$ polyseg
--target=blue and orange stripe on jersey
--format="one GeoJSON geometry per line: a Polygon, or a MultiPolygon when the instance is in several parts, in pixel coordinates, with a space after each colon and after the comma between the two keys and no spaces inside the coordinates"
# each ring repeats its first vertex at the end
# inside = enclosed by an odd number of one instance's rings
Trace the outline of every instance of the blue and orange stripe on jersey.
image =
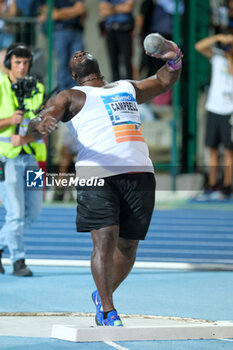
{"type": "Polygon", "coordinates": [[[138,141],[145,142],[145,141],[142,134],[142,127],[135,124],[130,124],[126,123],[124,124],[118,125],[114,125],[113,127],[116,140],[117,143],[129,141],[138,141]]]}

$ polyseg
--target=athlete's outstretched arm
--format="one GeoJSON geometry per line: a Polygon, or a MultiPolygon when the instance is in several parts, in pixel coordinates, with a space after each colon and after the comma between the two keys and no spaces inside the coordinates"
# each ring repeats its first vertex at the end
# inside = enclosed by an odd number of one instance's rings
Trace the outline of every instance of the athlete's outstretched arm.
{"type": "Polygon", "coordinates": [[[47,135],[48,135],[58,128],[58,121],[67,121],[71,119],[75,114],[77,114],[82,107],[84,98],[83,93],[75,90],[64,90],[54,97],[51,97],[46,104],[45,108],[40,112],[38,116],[29,123],[29,134],[35,139],[40,139],[47,135]]]}
{"type": "Polygon", "coordinates": [[[171,89],[175,83],[179,79],[181,72],[181,61],[182,55],[180,51],[175,43],[171,41],[167,41],[166,47],[162,53],[155,55],[151,55],[146,51],[147,54],[155,58],[159,58],[168,62],[156,72],[156,74],[140,81],[131,81],[135,88],[136,92],[136,99],[138,103],[142,103],[146,102],[150,100],[156,96],[161,94],[171,89]],[[173,65],[167,63],[173,60],[180,63],[176,63],[173,65]]]}

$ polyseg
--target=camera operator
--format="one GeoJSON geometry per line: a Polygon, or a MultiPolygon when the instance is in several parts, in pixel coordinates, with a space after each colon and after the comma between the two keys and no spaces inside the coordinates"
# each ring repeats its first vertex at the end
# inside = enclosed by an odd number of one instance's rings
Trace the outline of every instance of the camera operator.
{"type": "Polygon", "coordinates": [[[46,147],[43,141],[41,142],[35,141],[27,132],[29,121],[37,116],[32,112],[37,110],[43,102],[44,96],[44,86],[32,77],[26,77],[32,64],[33,57],[29,48],[22,43],[13,43],[7,50],[4,62],[5,67],[9,69],[9,73],[2,78],[0,82],[0,198],[6,211],[5,221],[3,226],[0,231],[0,273],[4,273],[4,269],[1,262],[2,253],[5,247],[8,247],[13,267],[13,274],[17,276],[33,276],[32,272],[25,263],[25,254],[23,238],[23,232],[40,214],[42,202],[42,191],[32,190],[26,190],[25,167],[32,167],[38,170],[38,165],[37,161],[45,161],[46,157],[46,147]]]}

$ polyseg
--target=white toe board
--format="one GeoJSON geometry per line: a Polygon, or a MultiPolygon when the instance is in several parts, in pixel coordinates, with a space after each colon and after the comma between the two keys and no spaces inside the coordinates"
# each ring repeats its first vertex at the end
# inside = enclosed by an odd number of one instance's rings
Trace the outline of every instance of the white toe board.
{"type": "Polygon", "coordinates": [[[126,341],[149,340],[165,340],[188,339],[208,339],[229,338],[233,338],[233,323],[225,321],[218,321],[220,322],[207,323],[183,324],[159,325],[152,327],[139,327],[141,326],[133,327],[98,327],[80,328],[74,325],[53,325],[51,337],[74,342],[87,342],[110,341],[126,341]]]}

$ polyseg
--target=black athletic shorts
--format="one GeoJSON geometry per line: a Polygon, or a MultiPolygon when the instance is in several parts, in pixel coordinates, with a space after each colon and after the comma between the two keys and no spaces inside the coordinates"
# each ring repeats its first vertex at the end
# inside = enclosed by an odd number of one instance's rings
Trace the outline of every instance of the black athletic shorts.
{"type": "Polygon", "coordinates": [[[127,239],[144,240],[147,233],[154,208],[155,196],[155,176],[151,173],[128,173],[104,178],[104,187],[85,187],[77,185],[77,212],[76,227],[78,232],[88,232],[94,229],[98,229],[114,225],[119,225],[119,236],[127,239]]]}
{"type": "Polygon", "coordinates": [[[233,149],[233,116],[231,115],[221,115],[210,112],[208,112],[207,118],[205,143],[207,147],[214,148],[218,148],[218,147],[221,142],[224,146],[224,148],[231,149],[233,149]]]}

